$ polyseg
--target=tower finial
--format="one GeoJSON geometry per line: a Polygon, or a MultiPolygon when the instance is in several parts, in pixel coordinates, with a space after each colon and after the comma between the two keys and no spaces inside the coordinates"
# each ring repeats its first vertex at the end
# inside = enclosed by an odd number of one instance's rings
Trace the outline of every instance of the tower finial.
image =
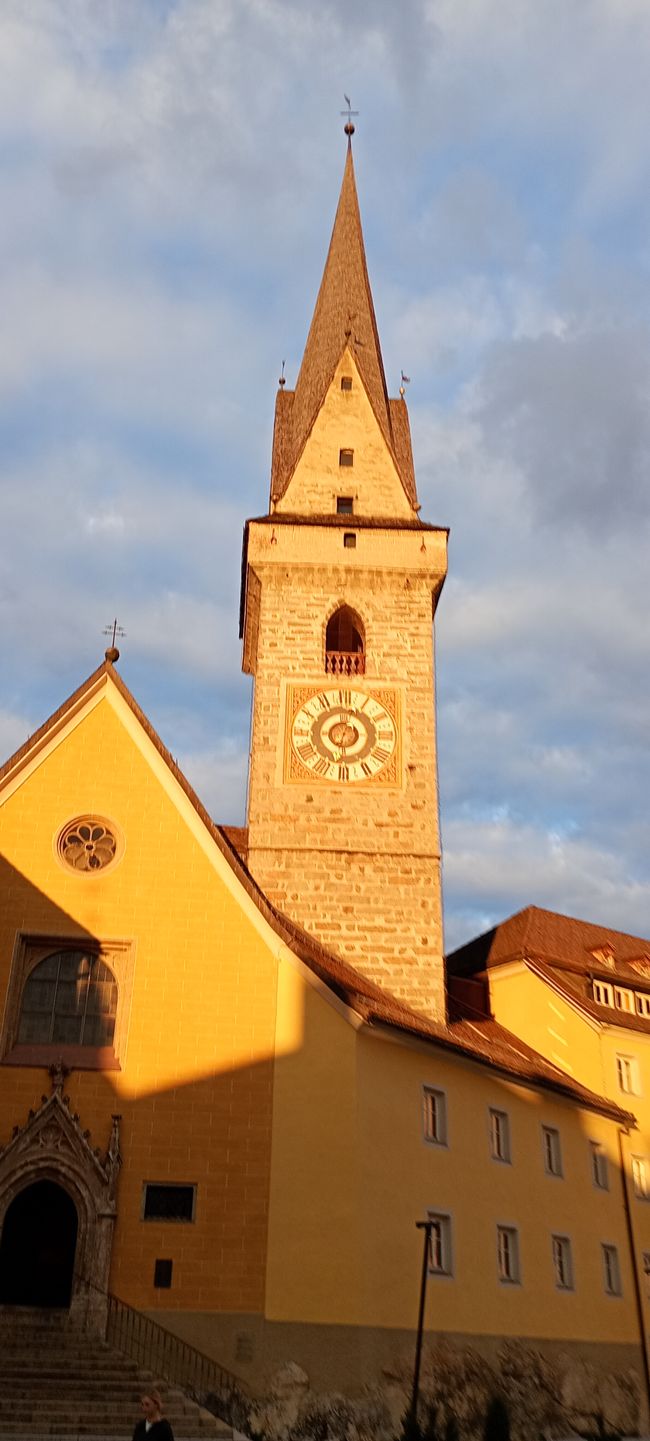
{"type": "Polygon", "coordinates": [[[347,120],[344,128],[344,132],[348,138],[348,144],[350,144],[352,135],[355,133],[355,127],[352,121],[352,116],[358,116],[359,112],[352,110],[350,98],[344,92],[344,99],[346,103],[347,109],[339,113],[343,116],[347,116],[347,120]]]}

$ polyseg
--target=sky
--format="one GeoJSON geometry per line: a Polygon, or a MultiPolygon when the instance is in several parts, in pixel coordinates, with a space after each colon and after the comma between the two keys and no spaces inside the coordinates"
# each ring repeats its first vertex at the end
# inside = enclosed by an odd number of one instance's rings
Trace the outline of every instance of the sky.
{"type": "Polygon", "coordinates": [[[650,6],[643,0],[242,0],[2,0],[0,21],[0,756],[7,757],[104,658],[103,627],[116,616],[125,630],[120,672],[217,821],[243,824],[252,682],[241,674],[237,622],[243,520],[267,509],[273,411],[281,363],[294,383],[327,250],[345,156],[343,92],[359,112],[354,151],[367,254],[390,394],[405,370],[422,518],[450,528],[450,569],[437,614],[439,760],[446,940],[448,949],[530,903],[650,936],[650,663],[650,123],[650,6]]]}

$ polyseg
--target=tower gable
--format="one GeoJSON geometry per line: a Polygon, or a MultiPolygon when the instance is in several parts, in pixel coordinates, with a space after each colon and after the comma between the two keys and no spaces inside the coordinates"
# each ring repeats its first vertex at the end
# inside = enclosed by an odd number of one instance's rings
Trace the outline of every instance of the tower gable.
{"type": "Polygon", "coordinates": [[[323,401],[286,489],[276,505],[277,512],[312,516],[336,513],[342,501],[352,501],[351,515],[379,518],[389,517],[412,520],[417,512],[407,497],[394,455],[379,423],[351,348],[346,344],[325,394],[323,401]]]}

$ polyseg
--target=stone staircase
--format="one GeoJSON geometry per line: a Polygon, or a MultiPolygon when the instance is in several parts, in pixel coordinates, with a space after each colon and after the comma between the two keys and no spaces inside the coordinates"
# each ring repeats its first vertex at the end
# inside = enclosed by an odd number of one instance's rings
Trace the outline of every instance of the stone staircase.
{"type": "MultiPolygon", "coordinates": [[[[156,1379],[127,1357],[112,1349],[99,1339],[69,1328],[67,1312],[0,1307],[0,1441],[49,1441],[117,1441],[131,1437],[135,1423],[141,1417],[140,1396],[156,1379]]],[[[232,1428],[190,1400],[177,1388],[163,1387],[164,1410],[174,1432],[175,1441],[232,1441],[232,1428]]]]}

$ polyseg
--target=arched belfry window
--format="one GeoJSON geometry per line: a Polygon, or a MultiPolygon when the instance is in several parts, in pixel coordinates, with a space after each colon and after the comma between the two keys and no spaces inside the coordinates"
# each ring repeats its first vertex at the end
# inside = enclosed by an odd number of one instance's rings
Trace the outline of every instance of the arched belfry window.
{"type": "Polygon", "coordinates": [[[358,615],[349,607],[344,605],[335,611],[327,624],[325,652],[325,669],[327,673],[339,675],[359,675],[365,672],[364,635],[363,625],[358,615]]]}
{"type": "Polygon", "coordinates": [[[53,953],[36,964],[29,974],[22,993],[17,1039],[18,1044],[69,1044],[93,1047],[107,1047],[113,1044],[117,1006],[117,984],[111,970],[98,955],[78,950],[65,950],[53,953]]]}

